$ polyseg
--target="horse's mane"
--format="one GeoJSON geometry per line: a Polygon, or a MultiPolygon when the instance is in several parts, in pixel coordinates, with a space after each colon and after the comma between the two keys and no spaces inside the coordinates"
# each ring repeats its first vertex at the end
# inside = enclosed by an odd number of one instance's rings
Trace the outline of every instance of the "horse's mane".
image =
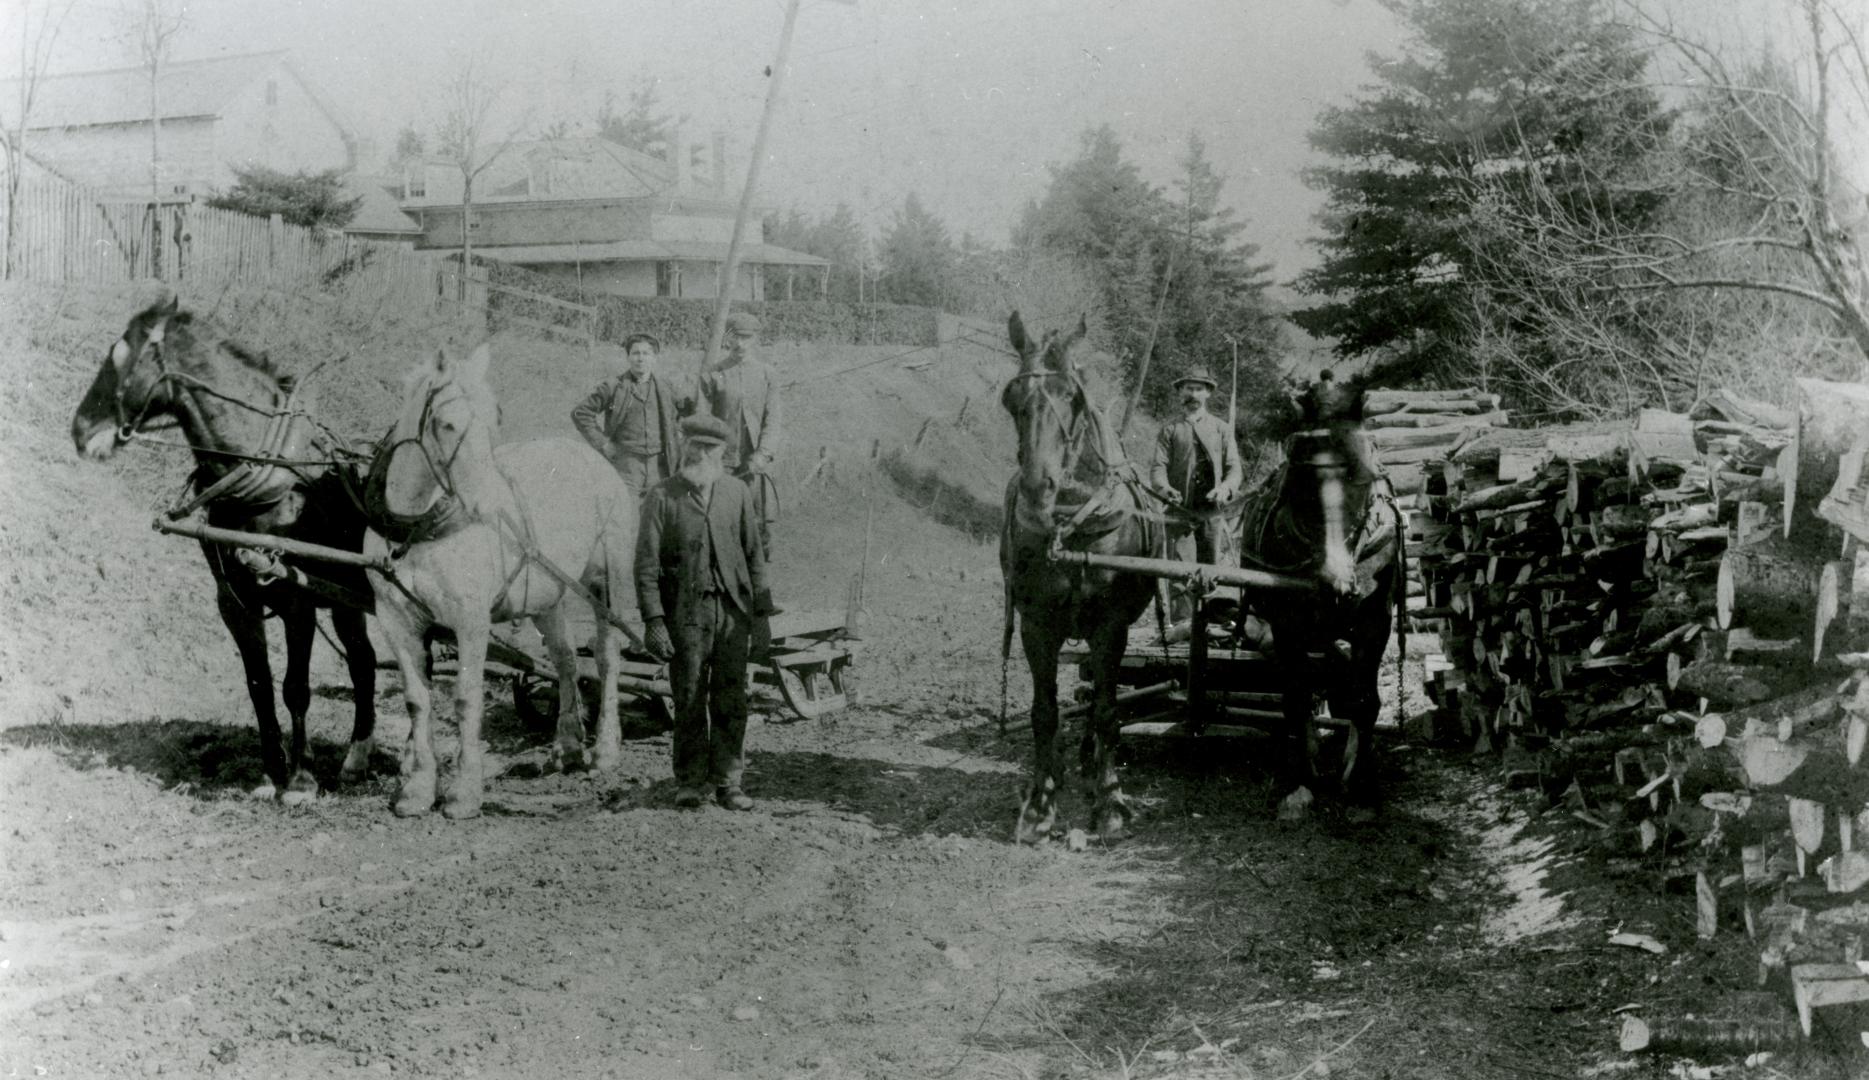
{"type": "MultiPolygon", "coordinates": [[[[178,310],[166,314],[168,332],[178,332],[188,341],[226,354],[257,374],[278,382],[289,382],[295,374],[284,370],[268,353],[254,349],[230,337],[211,317],[199,319],[193,311],[178,310]]],[[[159,302],[146,309],[135,318],[134,323],[146,336],[151,325],[159,318],[166,317],[159,302]]]]}

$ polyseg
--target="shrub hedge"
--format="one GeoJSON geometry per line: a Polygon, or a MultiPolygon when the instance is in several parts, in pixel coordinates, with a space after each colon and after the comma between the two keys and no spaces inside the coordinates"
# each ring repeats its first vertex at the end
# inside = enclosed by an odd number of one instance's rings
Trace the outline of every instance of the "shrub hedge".
{"type": "MultiPolygon", "coordinates": [[[[733,309],[758,314],[764,325],[763,338],[768,341],[862,345],[928,346],[938,344],[940,311],[933,308],[897,304],[818,301],[734,301],[733,309]]],[[[595,335],[600,340],[619,344],[629,333],[645,332],[655,335],[666,347],[705,348],[714,302],[710,299],[627,297],[591,292],[504,263],[477,259],[493,285],[525,290],[598,309],[595,335]]],[[[495,289],[489,297],[490,327],[501,328],[503,315],[579,329],[582,318],[578,313],[495,289]]],[[[508,319],[508,325],[525,325],[508,319]]]]}

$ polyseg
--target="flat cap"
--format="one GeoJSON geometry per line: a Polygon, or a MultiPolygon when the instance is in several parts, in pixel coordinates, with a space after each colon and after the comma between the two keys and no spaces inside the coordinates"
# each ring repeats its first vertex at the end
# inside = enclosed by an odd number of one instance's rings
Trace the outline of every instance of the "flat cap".
{"type": "Polygon", "coordinates": [[[762,328],[761,320],[755,315],[749,312],[733,312],[727,318],[725,326],[728,333],[739,336],[757,336],[762,328]]]}
{"type": "Polygon", "coordinates": [[[705,442],[723,444],[728,441],[728,430],[726,424],[715,416],[702,414],[681,419],[679,426],[682,438],[705,442]]]}
{"type": "Polygon", "coordinates": [[[1206,384],[1210,388],[1217,389],[1218,384],[1216,379],[1204,368],[1193,368],[1177,377],[1174,382],[1175,387],[1190,382],[1206,384]]]}
{"type": "Polygon", "coordinates": [[[622,346],[626,351],[639,342],[647,343],[652,349],[659,353],[662,346],[658,338],[651,334],[644,332],[636,332],[630,334],[623,339],[622,346]]]}

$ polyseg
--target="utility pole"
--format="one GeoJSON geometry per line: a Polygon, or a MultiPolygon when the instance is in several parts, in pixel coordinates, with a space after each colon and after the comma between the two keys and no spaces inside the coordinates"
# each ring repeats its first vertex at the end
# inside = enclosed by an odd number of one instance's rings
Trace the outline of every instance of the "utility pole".
{"type": "MultiPolygon", "coordinates": [[[[776,58],[771,69],[768,93],[751,152],[746,179],[741,195],[711,322],[703,368],[711,371],[718,364],[727,313],[735,286],[746,222],[749,215],[770,129],[785,76],[790,49],[801,0],[788,0],[776,58]]],[[[686,151],[679,148],[676,155],[677,169],[686,167],[680,156],[686,151]]]]}

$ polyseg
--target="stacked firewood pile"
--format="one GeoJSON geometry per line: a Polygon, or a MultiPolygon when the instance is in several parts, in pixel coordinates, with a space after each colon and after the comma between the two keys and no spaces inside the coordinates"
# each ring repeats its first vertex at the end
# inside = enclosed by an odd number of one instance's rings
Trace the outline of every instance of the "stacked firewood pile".
{"type": "MultiPolygon", "coordinates": [[[[1507,424],[1507,414],[1499,408],[1500,396],[1468,388],[1418,391],[1376,390],[1365,394],[1363,405],[1364,425],[1378,460],[1387,473],[1407,525],[1407,605],[1414,630],[1434,632],[1442,626],[1428,599],[1427,581],[1421,571],[1424,556],[1431,555],[1443,530],[1430,512],[1430,502],[1445,492],[1442,461],[1484,433],[1507,424]]],[[[1453,666],[1438,652],[1424,657],[1428,671],[1439,674],[1453,666]]]]}
{"type": "Polygon", "coordinates": [[[1825,1013],[1850,1032],[1869,1031],[1869,978],[1858,967],[1869,933],[1869,651],[1869,387],[1801,379],[1795,413],[1716,391],[1684,415],[1646,410],[1631,421],[1481,432],[1423,465],[1426,512],[1414,540],[1425,590],[1414,616],[1439,620],[1444,661],[1429,673],[1433,734],[1504,751],[1509,776],[1564,801],[1621,856],[1649,860],[1694,900],[1699,935],[1744,931],[1759,944],[1761,982],[1788,987],[1806,1035],[1825,1013]]]}

